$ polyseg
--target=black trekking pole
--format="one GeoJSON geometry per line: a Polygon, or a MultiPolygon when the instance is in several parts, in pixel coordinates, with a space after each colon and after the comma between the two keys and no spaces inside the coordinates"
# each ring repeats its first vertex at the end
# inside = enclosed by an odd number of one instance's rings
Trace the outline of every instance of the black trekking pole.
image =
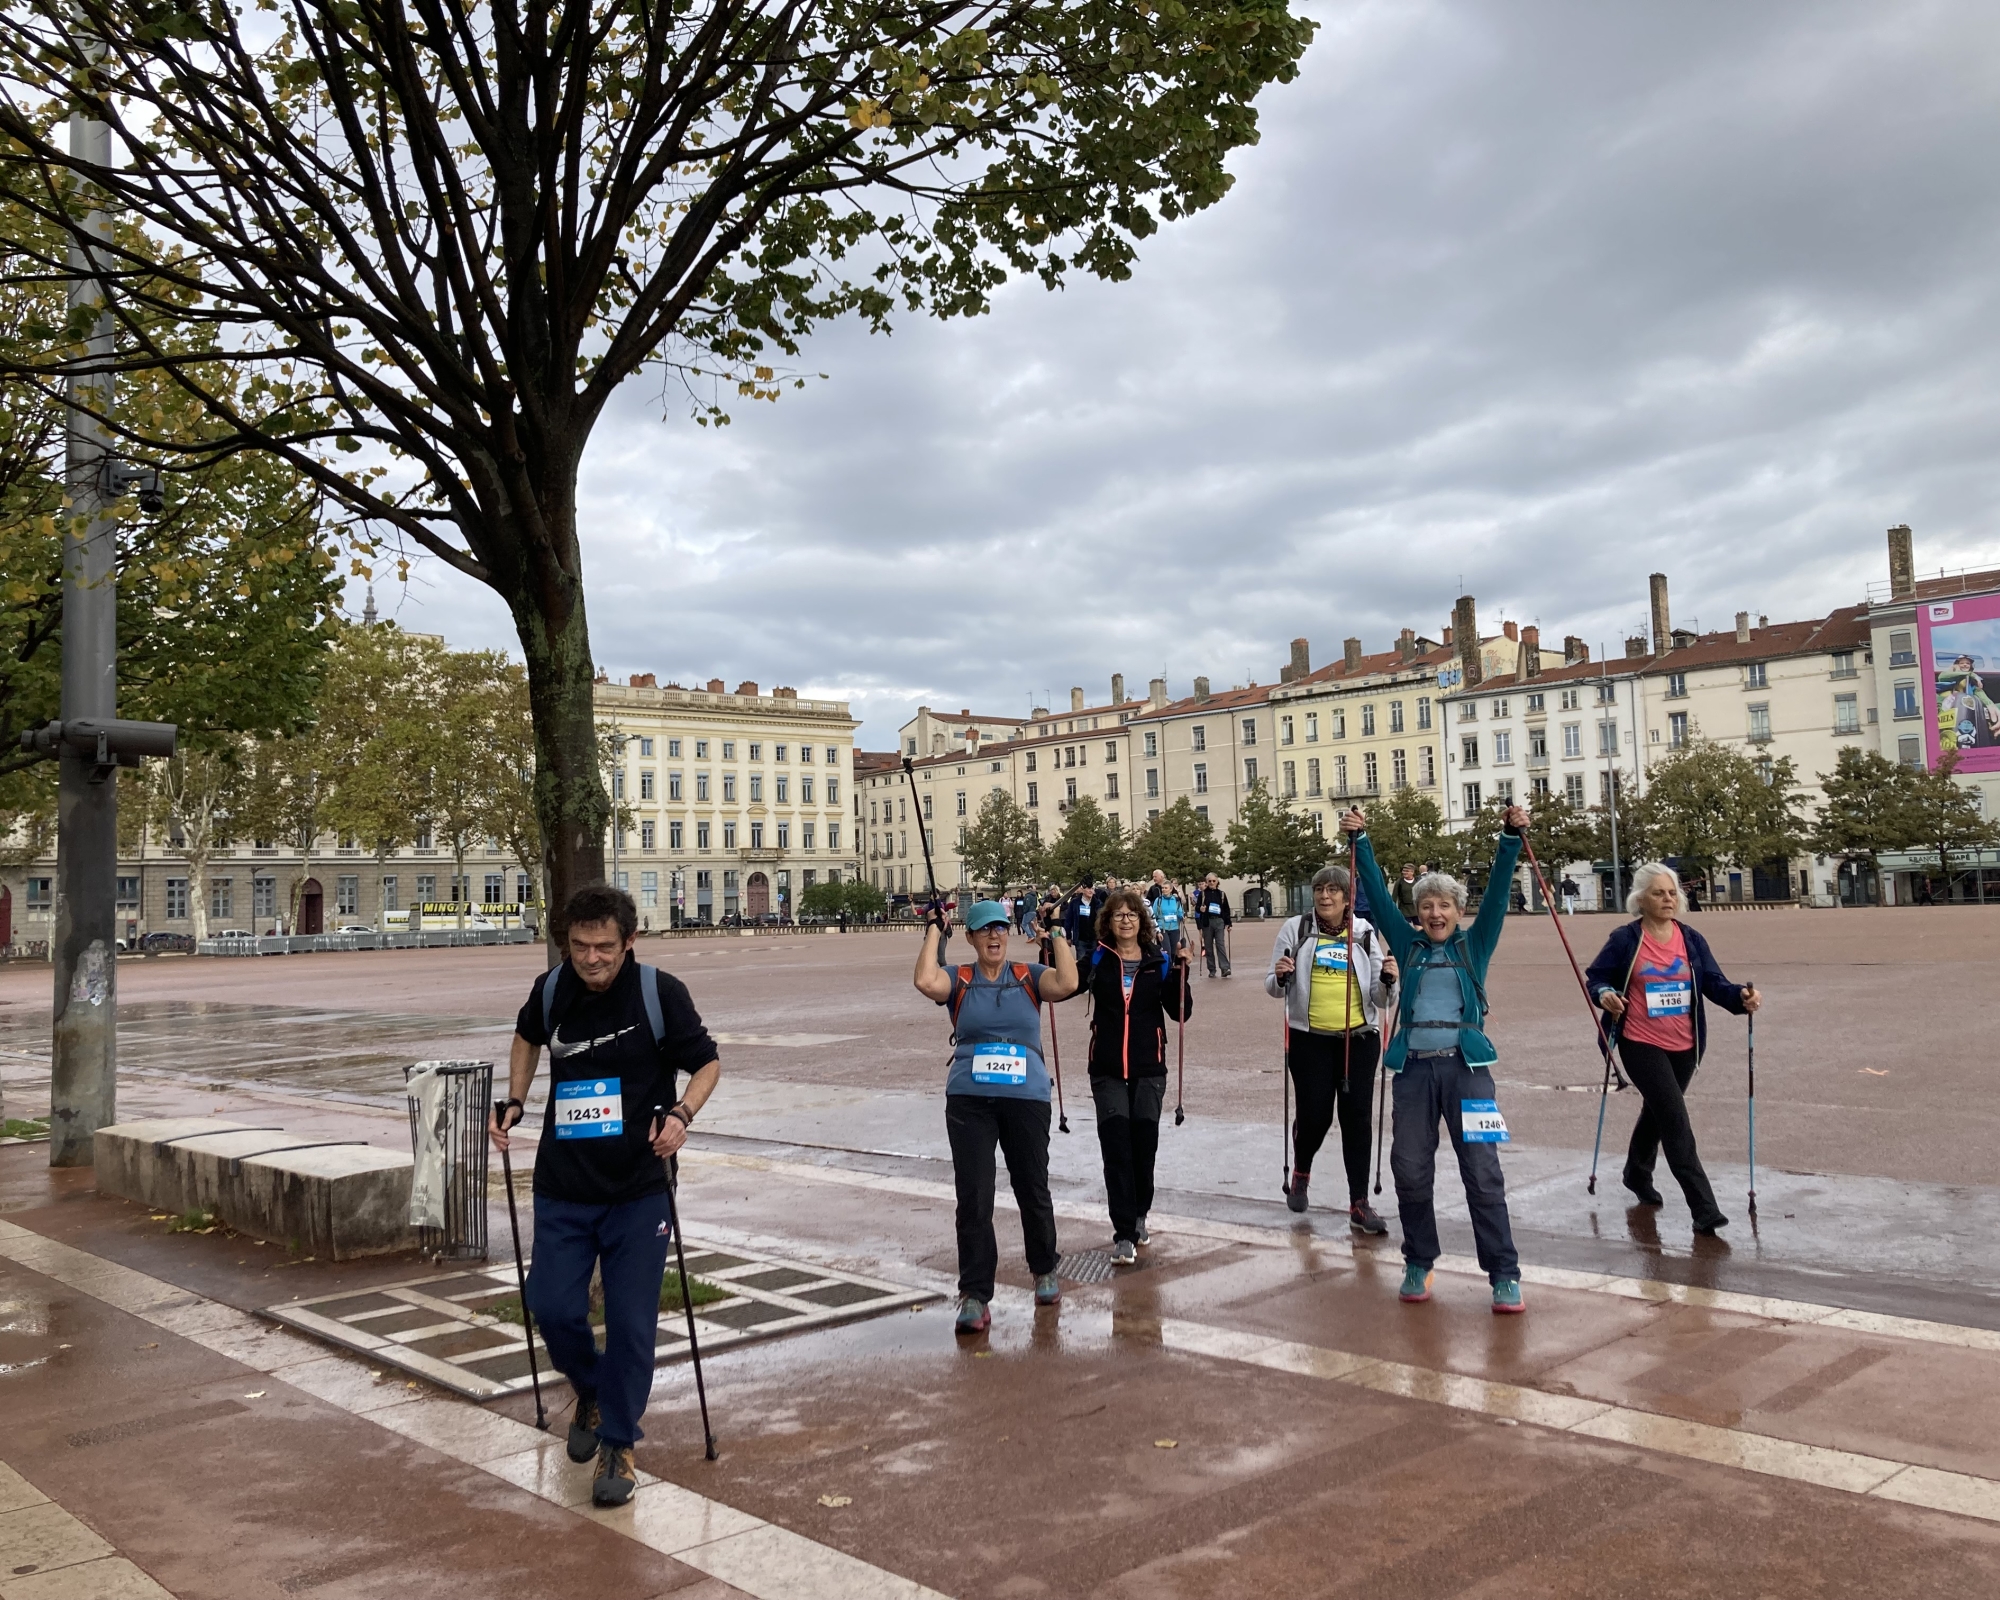
{"type": "MultiPolygon", "coordinates": [[[[1753,1220],[1757,1214],[1755,1176],[1755,1086],[1754,1063],[1754,1012],[1746,1014],[1747,1030],[1747,1090],[1749,1169],[1748,1209],[1753,1220]]],[[[1743,987],[1747,990],[1754,990],[1754,982],[1746,980],[1743,987]]]]}
{"type": "Polygon", "coordinates": [[[1184,958],[1176,962],[1180,970],[1182,993],[1181,1013],[1178,1019],[1177,1068],[1177,1085],[1174,1123],[1177,1127],[1184,1124],[1185,1116],[1183,1107],[1184,1087],[1185,1018],[1189,1000],[1189,981],[1188,964],[1184,958]]]}
{"type": "MultiPolygon", "coordinates": [[[[1060,1056],[1054,1004],[1052,1001],[1047,1008],[1058,1111],[1058,1127],[1060,1132],[1067,1134],[1071,1131],[1067,1122],[1060,1072],[1060,1056]]],[[[1053,965],[1053,936],[1044,936],[1041,942],[1042,963],[1045,967],[1053,965]]]]}
{"type": "MultiPolygon", "coordinates": [[[[1292,1178],[1292,1122],[1290,1110],[1289,1040],[1290,1031],[1288,1015],[1281,1011],[1281,1075],[1283,1079],[1283,1114],[1281,1124],[1281,1152],[1282,1156],[1281,1193],[1289,1197],[1292,1178]]],[[[1289,991],[1291,979],[1289,974],[1280,980],[1281,998],[1289,991]]]]}
{"type": "Polygon", "coordinates": [[[916,807],[920,839],[925,865],[932,917],[940,932],[938,960],[942,967],[945,945],[949,937],[949,929],[943,917],[932,861],[928,830],[924,825],[921,799],[915,784],[912,757],[904,756],[902,765],[916,807]]]}
{"type": "MultiPolygon", "coordinates": [[[[674,1215],[672,1225],[689,1344],[705,1440],[705,1459],[712,1462],[719,1458],[710,1422],[692,1304],[692,1288],[685,1261],[683,1218],[678,1199],[678,1153],[669,1158],[668,1171],[671,1202],[674,1215]]],[[[655,1105],[651,1130],[655,1137],[664,1124],[666,1111],[655,1105]]]]}
{"type": "MultiPolygon", "coordinates": [[[[502,1145],[501,1153],[519,1294],[536,1410],[536,1427],[544,1432],[548,1430],[547,1414],[539,1384],[539,1375],[531,1316],[528,1308],[523,1261],[509,1150],[502,1145]]],[[[506,1130],[505,1115],[509,1100],[495,1101],[495,1124],[504,1134],[506,1130]]]]}

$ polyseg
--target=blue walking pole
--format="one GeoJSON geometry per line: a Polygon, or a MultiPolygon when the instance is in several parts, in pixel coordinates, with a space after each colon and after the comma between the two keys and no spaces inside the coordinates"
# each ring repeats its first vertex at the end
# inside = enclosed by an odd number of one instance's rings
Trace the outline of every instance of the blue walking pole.
{"type": "MultiPolygon", "coordinates": [[[[1751,1217],[1756,1217],[1755,1158],[1755,1082],[1754,1059],[1754,1012],[1746,1016],[1747,1026],[1747,1089],[1749,1168],[1749,1184],[1748,1207],[1751,1217]]],[[[1754,989],[1754,982],[1746,980],[1744,989],[1754,989]]]]}

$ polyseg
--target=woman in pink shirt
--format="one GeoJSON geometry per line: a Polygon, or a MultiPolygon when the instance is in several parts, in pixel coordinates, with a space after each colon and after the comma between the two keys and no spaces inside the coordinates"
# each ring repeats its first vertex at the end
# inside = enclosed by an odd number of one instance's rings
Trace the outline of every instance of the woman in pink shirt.
{"type": "Polygon", "coordinates": [[[1623,1182],[1644,1206],[1664,1203],[1653,1183],[1654,1160],[1661,1149],[1689,1204],[1696,1233],[1712,1234],[1727,1225],[1699,1159],[1684,1095],[1706,1045],[1705,999],[1738,1014],[1756,1011],[1762,999],[1753,986],[1732,984],[1722,974],[1703,936],[1677,919],[1683,898],[1674,869],[1655,861],[1636,868],[1626,907],[1641,919],[1615,930],[1586,976],[1595,1000],[1613,1020],[1624,1069],[1645,1100],[1624,1163],[1623,1182]]]}

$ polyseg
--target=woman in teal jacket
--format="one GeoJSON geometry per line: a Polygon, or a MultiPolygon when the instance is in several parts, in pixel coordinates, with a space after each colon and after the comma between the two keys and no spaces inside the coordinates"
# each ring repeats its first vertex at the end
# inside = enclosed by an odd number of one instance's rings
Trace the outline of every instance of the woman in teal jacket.
{"type": "MultiPolygon", "coordinates": [[[[1433,1203],[1439,1120],[1450,1130],[1467,1197],[1480,1266],[1489,1276],[1496,1315],[1524,1311],[1515,1249],[1496,1144],[1508,1138],[1490,1072],[1498,1054],[1483,1029],[1487,1008],[1484,979],[1504,922],[1510,885],[1528,818],[1520,807],[1509,807],[1480,910],[1468,928],[1462,918],[1468,895],[1463,885],[1444,873],[1428,873],[1413,886],[1419,926],[1412,929],[1393,915],[1377,925],[1403,971],[1398,1032],[1383,1060],[1392,1077],[1394,1116],[1390,1167],[1397,1192],[1406,1269],[1399,1297],[1408,1303],[1430,1300],[1433,1263],[1441,1252],[1433,1203]]],[[[1372,904],[1396,904],[1365,832],[1364,814],[1353,808],[1340,823],[1353,840],[1356,868],[1372,904]]]]}

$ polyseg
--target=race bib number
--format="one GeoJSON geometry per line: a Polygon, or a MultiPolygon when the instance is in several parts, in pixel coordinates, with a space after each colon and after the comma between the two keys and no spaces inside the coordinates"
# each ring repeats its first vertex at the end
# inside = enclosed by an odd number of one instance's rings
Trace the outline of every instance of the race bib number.
{"type": "Polygon", "coordinates": [[[1016,1044],[988,1043],[974,1046],[972,1060],[972,1078],[975,1083],[994,1085],[1026,1085],[1029,1056],[1026,1047],[1016,1044]]]}
{"type": "Polygon", "coordinates": [[[557,1139],[599,1138],[621,1136],[623,1132],[621,1080],[614,1078],[558,1082],[554,1087],[553,1102],[557,1139]]]}
{"type": "Polygon", "coordinates": [[[1212,902],[1207,905],[1207,914],[1211,917],[1220,917],[1223,913],[1222,905],[1212,902]]]}
{"type": "Polygon", "coordinates": [[[1178,903],[1170,898],[1163,898],[1156,905],[1157,920],[1162,930],[1169,931],[1178,931],[1180,920],[1180,911],[1178,903]]]}
{"type": "Polygon", "coordinates": [[[1665,980],[1647,980],[1643,986],[1647,1015],[1652,1018],[1676,1017],[1689,1015],[1691,1008],[1691,985],[1688,981],[1665,980]]]}
{"type": "Polygon", "coordinates": [[[1344,942],[1322,941],[1316,944],[1313,963],[1316,970],[1328,972],[1345,972],[1348,966],[1346,946],[1344,942]]]}
{"type": "Polygon", "coordinates": [[[1510,1136],[1503,1116],[1494,1100],[1467,1100],[1461,1102],[1462,1124],[1462,1137],[1464,1142],[1510,1142],[1510,1136]]]}

